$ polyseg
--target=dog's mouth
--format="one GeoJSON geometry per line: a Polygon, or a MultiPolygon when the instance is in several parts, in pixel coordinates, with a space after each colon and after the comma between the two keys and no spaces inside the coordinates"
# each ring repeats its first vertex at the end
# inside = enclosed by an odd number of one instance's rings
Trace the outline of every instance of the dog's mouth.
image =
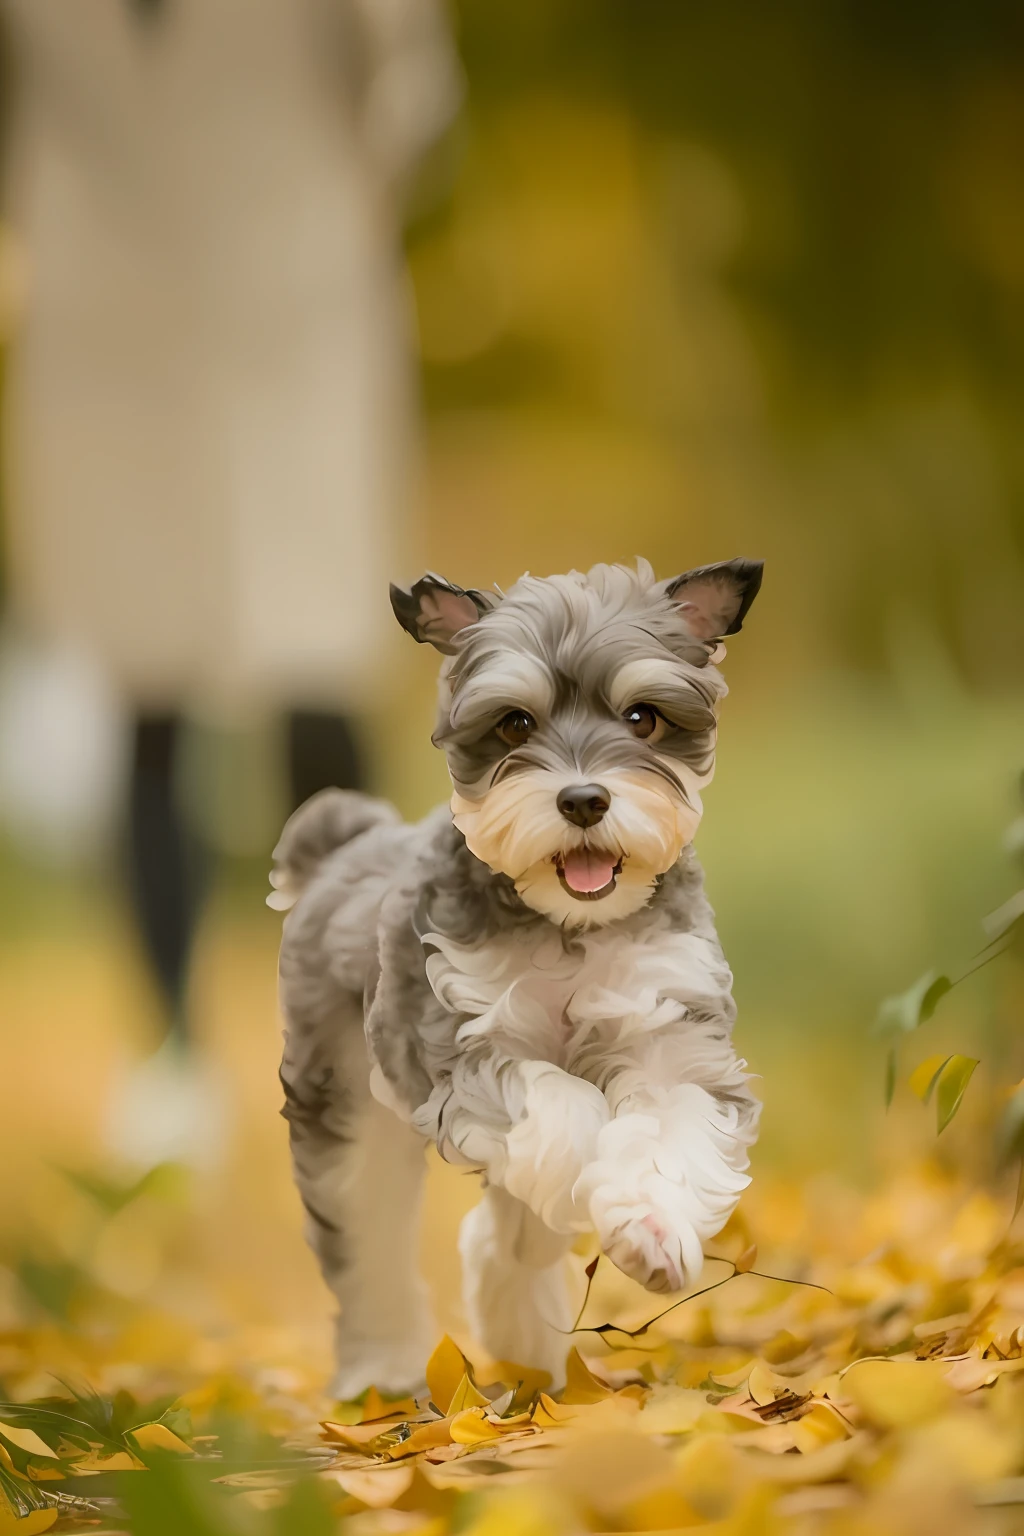
{"type": "Polygon", "coordinates": [[[563,889],[575,899],[583,901],[599,900],[614,891],[623,861],[605,852],[589,848],[584,848],[573,851],[555,859],[557,874],[563,889]]]}

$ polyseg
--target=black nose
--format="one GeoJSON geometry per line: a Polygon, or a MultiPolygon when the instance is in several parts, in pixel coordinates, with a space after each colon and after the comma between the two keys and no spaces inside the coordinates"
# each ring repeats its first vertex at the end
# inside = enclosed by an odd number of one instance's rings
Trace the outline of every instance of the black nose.
{"type": "Polygon", "coordinates": [[[564,818],[573,824],[582,828],[588,828],[599,823],[610,807],[610,795],[601,785],[590,783],[570,786],[561,790],[557,797],[557,808],[564,818]]]}

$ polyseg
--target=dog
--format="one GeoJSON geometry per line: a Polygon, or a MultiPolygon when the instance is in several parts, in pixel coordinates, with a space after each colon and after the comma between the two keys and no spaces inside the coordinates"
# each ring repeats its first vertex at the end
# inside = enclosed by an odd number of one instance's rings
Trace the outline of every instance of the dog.
{"type": "Polygon", "coordinates": [[[692,840],[702,816],[701,792],[713,775],[724,638],[738,632],[761,583],[762,563],[738,558],[658,582],[647,562],[519,581],[505,594],[464,589],[431,573],[390,597],[402,628],[443,654],[435,744],[445,753],[454,789],[450,805],[409,826],[387,802],[331,788],[312,798],[289,819],[274,855],[272,904],[287,908],[279,967],[286,1044],[281,1072],[295,1176],[313,1249],[338,1304],[336,1395],[352,1399],[371,1384],[395,1394],[418,1387],[436,1335],[417,1265],[424,1142],[432,1140],[444,1159],[481,1172],[485,1192],[459,1233],[468,1326],[493,1357],[547,1370],[561,1384],[572,1325],[566,1256],[578,1233],[593,1231],[609,1260],[651,1292],[677,1292],[697,1279],[706,1242],[724,1226],[744,1187],[760,1109],[731,1040],[736,1007],[692,840]]]}

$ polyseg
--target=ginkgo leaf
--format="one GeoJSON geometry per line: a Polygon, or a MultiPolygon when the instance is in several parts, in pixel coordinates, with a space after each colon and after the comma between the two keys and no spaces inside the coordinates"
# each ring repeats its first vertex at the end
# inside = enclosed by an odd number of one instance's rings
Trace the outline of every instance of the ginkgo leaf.
{"type": "Polygon", "coordinates": [[[876,1028],[876,1032],[884,1036],[898,1035],[912,1032],[932,1017],[939,1001],[951,989],[953,982],[949,977],[930,970],[923,975],[903,993],[887,997],[880,1006],[876,1028]]]}
{"type": "Polygon", "coordinates": [[[908,1085],[913,1093],[924,1103],[928,1103],[939,1076],[945,1066],[954,1058],[948,1053],[938,1053],[927,1058],[916,1067],[908,1079],[908,1085]]]}
{"type": "Polygon", "coordinates": [[[3,1499],[0,1497],[0,1536],[37,1536],[51,1527],[57,1520],[59,1513],[57,1508],[34,1510],[23,1516],[16,1516],[3,1499]]]}
{"type": "Polygon", "coordinates": [[[56,1454],[35,1431],[27,1427],[0,1422],[0,1436],[11,1444],[33,1456],[56,1458],[56,1454]]]}
{"type": "Polygon", "coordinates": [[[754,1364],[747,1382],[747,1392],[754,1402],[760,1406],[767,1406],[775,1401],[777,1387],[785,1390],[786,1384],[765,1365],[759,1361],[754,1364]]]}
{"type": "Polygon", "coordinates": [[[936,1092],[937,1122],[938,1134],[943,1131],[958,1111],[967,1087],[975,1070],[979,1064],[978,1060],[962,1055],[953,1055],[944,1066],[939,1074],[936,1092]]]}
{"type": "Polygon", "coordinates": [[[757,1261],[758,1249],[757,1244],[751,1244],[744,1250],[734,1262],[736,1274],[744,1274],[749,1272],[757,1261]]]}
{"type": "Polygon", "coordinates": [[[569,1353],[566,1364],[566,1386],[561,1397],[562,1403],[572,1405],[598,1402],[612,1395],[613,1389],[594,1375],[574,1347],[569,1353]]]}
{"type": "Polygon", "coordinates": [[[852,1431],[835,1409],[823,1401],[817,1401],[810,1410],[794,1423],[791,1430],[795,1446],[802,1454],[809,1454],[837,1441],[848,1439],[852,1431]]]}
{"type": "Polygon", "coordinates": [[[135,1427],[130,1433],[131,1437],[140,1449],[161,1451],[182,1455],[194,1455],[192,1448],[163,1423],[152,1422],[135,1427]]]}
{"type": "Polygon", "coordinates": [[[471,1407],[454,1415],[449,1428],[451,1440],[459,1444],[474,1444],[501,1439],[502,1431],[498,1424],[487,1419],[483,1407],[471,1407]]]}
{"type": "Polygon", "coordinates": [[[941,1365],[931,1361],[862,1360],[854,1363],[843,1375],[842,1384],[843,1392],[869,1420],[886,1428],[900,1428],[925,1422],[941,1414],[952,1400],[952,1390],[945,1379],[941,1365]]]}
{"type": "Polygon", "coordinates": [[[416,1425],[409,1436],[381,1448],[381,1452],[390,1460],[400,1460],[438,1446],[443,1446],[451,1443],[450,1427],[452,1422],[451,1418],[446,1418],[416,1425]]]}
{"type": "Polygon", "coordinates": [[[469,1373],[469,1364],[462,1352],[449,1335],[445,1334],[428,1361],[426,1367],[426,1378],[431,1400],[443,1414],[447,1414],[454,1395],[461,1382],[469,1373]]]}
{"type": "Polygon", "coordinates": [[[475,1386],[466,1371],[460,1379],[450,1400],[446,1411],[449,1416],[458,1414],[469,1408],[487,1406],[489,1401],[483,1393],[475,1386]]]}

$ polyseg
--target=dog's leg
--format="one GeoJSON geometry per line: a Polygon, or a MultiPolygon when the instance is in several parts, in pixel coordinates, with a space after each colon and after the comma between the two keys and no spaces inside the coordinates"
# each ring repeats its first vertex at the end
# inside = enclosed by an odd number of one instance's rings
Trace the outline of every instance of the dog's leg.
{"type": "Polygon", "coordinates": [[[748,1150],[755,1138],[759,1108],[725,1036],[710,1024],[705,1031],[651,1036],[618,1055],[617,1067],[604,1084],[613,1117],[598,1136],[597,1156],[578,1181],[577,1199],[586,1201],[603,1250],[621,1270],[654,1292],[676,1291],[695,1282],[703,1265],[703,1245],[723,1227],[747,1184],[748,1150]]]}
{"type": "Polygon", "coordinates": [[[424,1163],[423,1140],[370,1096],[362,1029],[345,1028],[333,1063],[327,1070],[301,1075],[301,1034],[291,1033],[282,1072],[296,1181],[307,1213],[307,1235],[327,1283],[340,1304],[336,1338],[336,1373],[331,1390],[341,1399],[353,1398],[371,1384],[385,1391],[404,1392],[423,1383],[425,1362],[436,1339],[424,1288],[417,1275],[418,1228],[424,1163]]]}
{"type": "Polygon", "coordinates": [[[495,1359],[513,1361],[550,1372],[555,1389],[564,1385],[566,1355],[572,1341],[568,1335],[573,1321],[565,1260],[572,1237],[550,1231],[526,1205],[501,1188],[489,1186],[479,1204],[463,1219],[459,1245],[463,1266],[467,1319],[474,1336],[495,1359]]]}

